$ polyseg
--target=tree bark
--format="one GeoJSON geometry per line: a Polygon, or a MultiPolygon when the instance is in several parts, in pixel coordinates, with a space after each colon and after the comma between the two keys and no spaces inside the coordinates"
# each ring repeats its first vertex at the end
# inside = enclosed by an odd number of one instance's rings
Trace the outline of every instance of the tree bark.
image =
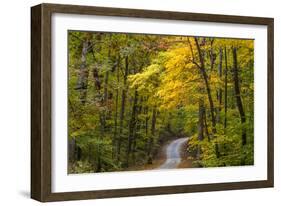
{"type": "Polygon", "coordinates": [[[128,146],[127,144],[127,166],[129,166],[131,151],[132,153],[132,143],[134,142],[135,136],[136,122],[137,122],[136,118],[137,114],[137,108],[138,98],[138,94],[137,90],[135,90],[133,104],[131,117],[129,125],[128,146]]]}
{"type": "Polygon", "coordinates": [[[216,56],[213,50],[213,44],[214,40],[213,37],[210,41],[210,43],[211,47],[209,52],[211,53],[209,53],[210,57],[210,69],[212,72],[214,67],[216,56]]]}
{"type": "MultiPolygon", "coordinates": [[[[94,98],[96,98],[93,100],[97,102],[99,107],[103,107],[104,105],[104,96],[101,91],[101,82],[98,69],[98,65],[94,65],[93,68],[92,72],[93,72],[94,83],[97,94],[94,98]]],[[[105,131],[105,121],[104,114],[103,112],[99,112],[100,124],[100,128],[101,136],[103,136],[105,131]]],[[[92,51],[93,58],[95,61],[95,52],[93,48],[92,51]]]]}
{"type": "MultiPolygon", "coordinates": [[[[103,107],[104,105],[104,95],[101,90],[102,86],[100,85],[102,84],[100,79],[99,72],[99,66],[97,62],[93,65],[92,72],[93,77],[94,81],[94,85],[97,93],[94,97],[94,101],[97,102],[97,103],[99,107],[103,107]]],[[[105,129],[105,125],[106,123],[104,115],[104,111],[103,110],[99,112],[100,131],[100,135],[98,137],[99,140],[104,137],[105,129]]],[[[100,172],[102,167],[101,163],[102,164],[100,156],[101,154],[101,149],[99,143],[97,146],[96,165],[96,172],[100,172]]],[[[97,61],[95,54],[99,49],[92,46],[91,52],[94,61],[97,61]]],[[[98,35],[96,37],[98,41],[100,41],[102,36],[98,35]]],[[[90,154],[93,151],[89,151],[90,154]]]]}
{"type": "Polygon", "coordinates": [[[204,124],[205,133],[208,139],[209,142],[210,140],[210,138],[208,126],[206,114],[206,110],[204,105],[204,110],[203,114],[204,124]]]}
{"type": "Polygon", "coordinates": [[[81,58],[81,62],[79,71],[77,84],[75,89],[80,91],[80,100],[83,105],[86,101],[87,91],[88,83],[88,79],[89,71],[87,67],[87,57],[89,42],[86,38],[82,43],[82,49],[81,58]]]}
{"type": "Polygon", "coordinates": [[[121,147],[122,142],[123,124],[124,119],[125,109],[127,94],[127,78],[129,70],[129,63],[128,56],[126,56],[125,59],[125,70],[123,78],[123,85],[121,101],[121,108],[120,115],[119,128],[120,126],[119,133],[117,147],[117,154],[118,160],[120,159],[121,147]]]}
{"type": "Polygon", "coordinates": [[[152,164],[152,152],[154,145],[154,141],[156,126],[157,110],[156,106],[154,106],[152,110],[151,128],[151,134],[149,138],[148,145],[148,164],[152,164]]]}
{"type": "Polygon", "coordinates": [[[198,140],[202,141],[204,138],[204,112],[205,114],[204,100],[202,99],[200,99],[199,102],[198,118],[198,140]]]}
{"type": "MultiPolygon", "coordinates": [[[[148,111],[148,106],[147,105],[144,107],[145,121],[145,126],[144,124],[145,130],[145,135],[147,138],[148,134],[148,122],[149,118],[148,111]]],[[[146,98],[145,101],[146,105],[147,104],[147,100],[146,98]]]]}
{"type": "Polygon", "coordinates": [[[224,48],[225,58],[225,71],[224,86],[224,114],[225,112],[224,117],[224,130],[226,130],[227,124],[227,103],[228,103],[227,99],[228,93],[227,89],[229,88],[227,87],[228,79],[227,81],[228,76],[227,78],[228,74],[228,70],[227,55],[226,47],[224,48]]]}
{"type": "Polygon", "coordinates": [[[196,37],[194,37],[198,53],[200,62],[200,66],[199,68],[204,80],[207,92],[209,102],[210,106],[211,113],[212,125],[212,131],[214,135],[216,132],[216,122],[214,109],[214,105],[211,93],[210,84],[209,86],[208,76],[206,72],[204,60],[204,58],[200,48],[200,46],[196,37]]]}
{"type": "Polygon", "coordinates": [[[139,101],[137,105],[136,118],[136,127],[134,131],[134,136],[132,148],[132,160],[134,165],[136,162],[136,155],[137,141],[139,137],[141,137],[140,135],[142,127],[141,129],[141,127],[143,123],[141,118],[140,120],[138,117],[138,115],[142,114],[144,109],[142,103],[143,105],[143,99],[142,95],[139,99],[139,101]]]}
{"type": "MultiPolygon", "coordinates": [[[[217,95],[217,99],[219,103],[219,105],[217,109],[217,115],[216,113],[217,119],[216,117],[218,123],[219,122],[221,121],[220,118],[221,120],[220,116],[222,101],[222,89],[223,88],[219,87],[217,95]]],[[[223,52],[221,47],[219,50],[219,58],[218,73],[220,79],[221,81],[222,75],[222,66],[223,52]]]]}
{"type": "Polygon", "coordinates": [[[118,57],[118,65],[117,63],[115,70],[116,68],[116,74],[117,84],[118,84],[116,89],[115,90],[115,107],[114,124],[114,128],[113,143],[112,147],[115,148],[114,152],[112,153],[115,157],[116,159],[117,155],[117,147],[118,147],[117,143],[118,123],[118,111],[119,95],[119,82],[120,78],[119,71],[119,67],[120,57],[118,57]]]}
{"type": "MultiPolygon", "coordinates": [[[[204,112],[205,114],[204,100],[202,99],[199,100],[198,115],[198,140],[201,141],[204,139],[204,112]]],[[[201,149],[199,145],[198,144],[196,157],[199,161],[201,153],[201,149]]]]}
{"type": "Polygon", "coordinates": [[[244,127],[245,127],[244,123],[246,122],[246,119],[244,110],[241,97],[239,81],[238,67],[237,58],[237,48],[235,47],[232,48],[233,56],[233,75],[234,87],[236,99],[237,106],[239,111],[241,122],[242,126],[243,124],[242,135],[242,145],[244,145],[247,143],[246,136],[246,131],[244,127]]]}
{"type": "MultiPolygon", "coordinates": [[[[75,89],[79,91],[80,95],[79,97],[80,101],[82,104],[83,105],[86,103],[87,95],[88,82],[89,70],[87,66],[87,58],[89,43],[89,37],[87,34],[86,36],[82,42],[81,41],[82,47],[81,58],[81,62],[78,75],[78,80],[75,89]]],[[[73,147],[73,149],[69,152],[72,153],[73,151],[73,154],[69,154],[69,157],[72,157],[79,161],[80,160],[82,156],[82,152],[81,148],[77,145],[77,143],[75,139],[68,141],[69,147],[73,147]]]]}
{"type": "Polygon", "coordinates": [[[108,104],[108,83],[109,75],[109,71],[107,70],[105,74],[104,85],[104,104],[107,108],[108,104]]]}

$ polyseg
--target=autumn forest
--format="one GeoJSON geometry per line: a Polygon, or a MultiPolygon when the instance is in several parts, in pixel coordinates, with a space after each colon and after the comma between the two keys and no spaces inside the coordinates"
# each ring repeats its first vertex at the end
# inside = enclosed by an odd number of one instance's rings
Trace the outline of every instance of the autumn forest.
{"type": "Polygon", "coordinates": [[[68,36],[68,173],[86,173],[157,169],[236,166],[253,165],[254,161],[254,39],[235,39],[227,38],[140,34],[69,31],[68,36]]]}

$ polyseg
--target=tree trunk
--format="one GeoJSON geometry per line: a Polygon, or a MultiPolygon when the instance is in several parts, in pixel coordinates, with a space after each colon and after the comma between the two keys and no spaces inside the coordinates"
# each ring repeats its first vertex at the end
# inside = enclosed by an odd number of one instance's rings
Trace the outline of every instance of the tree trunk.
{"type": "Polygon", "coordinates": [[[199,102],[198,118],[198,140],[202,141],[204,138],[204,112],[205,114],[204,100],[202,99],[200,99],[199,102]]]}
{"type": "MultiPolygon", "coordinates": [[[[102,84],[100,79],[99,72],[99,67],[98,63],[97,63],[93,65],[92,73],[94,81],[94,85],[96,90],[96,94],[94,97],[94,101],[97,102],[98,106],[100,107],[104,107],[104,95],[101,90],[102,86],[100,85],[102,84]]],[[[100,135],[98,135],[98,141],[99,139],[104,137],[106,121],[105,120],[103,108],[99,113],[100,131],[100,135]]],[[[100,144],[97,145],[97,149],[96,160],[97,158],[96,165],[96,172],[100,172],[101,170],[101,158],[100,160],[101,151],[100,144]]],[[[97,61],[95,54],[97,52],[98,48],[92,47],[91,51],[93,58],[94,61],[97,61]]],[[[96,37],[100,40],[101,36],[100,35],[96,37]]],[[[90,154],[93,151],[89,151],[90,154]]]]}
{"type": "Polygon", "coordinates": [[[113,143],[112,147],[114,148],[114,152],[112,153],[115,157],[116,159],[117,155],[117,146],[118,148],[117,142],[118,122],[118,111],[119,95],[119,79],[120,81],[119,72],[119,65],[120,57],[118,57],[118,63],[116,67],[116,74],[117,84],[118,84],[116,89],[115,90],[115,107],[114,124],[114,128],[113,143]]]}
{"type": "Polygon", "coordinates": [[[203,117],[204,121],[204,125],[205,133],[208,139],[209,142],[210,140],[210,138],[208,126],[206,114],[206,110],[204,105],[203,117]]]}
{"type": "MultiPolygon", "coordinates": [[[[88,79],[89,71],[87,65],[87,57],[89,44],[88,37],[90,36],[86,36],[84,40],[84,41],[81,42],[82,46],[81,58],[81,62],[78,75],[78,80],[75,89],[79,91],[80,95],[79,97],[82,104],[83,105],[85,104],[87,97],[88,79]]],[[[77,144],[75,139],[71,140],[71,138],[68,142],[70,148],[74,148],[71,150],[69,150],[69,153],[72,153],[73,151],[73,154],[69,154],[69,158],[70,157],[74,158],[79,161],[80,160],[82,155],[82,151],[80,147],[77,144]]]]}
{"type": "Polygon", "coordinates": [[[135,90],[135,92],[134,96],[132,112],[130,121],[129,126],[128,144],[127,147],[127,162],[126,160],[127,166],[129,166],[131,152],[132,150],[132,142],[134,142],[135,136],[136,120],[137,110],[138,94],[137,90],[135,90]]]}
{"type": "Polygon", "coordinates": [[[234,87],[236,99],[237,106],[239,111],[241,122],[242,126],[243,124],[242,135],[242,145],[244,145],[247,143],[246,136],[246,132],[244,123],[246,122],[246,119],[243,106],[240,92],[239,77],[238,71],[237,54],[237,48],[233,47],[232,49],[233,55],[233,75],[234,87]]]}
{"type": "Polygon", "coordinates": [[[157,109],[155,105],[153,108],[152,114],[152,118],[151,131],[152,136],[156,135],[155,134],[156,125],[156,121],[157,109]]]}
{"type": "Polygon", "coordinates": [[[118,160],[120,159],[121,147],[122,141],[123,125],[125,110],[126,101],[127,93],[127,78],[129,70],[129,65],[128,56],[126,56],[125,59],[125,70],[123,78],[123,84],[122,95],[121,104],[120,119],[119,123],[120,121],[119,128],[120,126],[119,132],[117,150],[117,154],[118,160]]]}
{"type": "Polygon", "coordinates": [[[224,130],[226,130],[227,124],[227,98],[228,94],[227,94],[228,92],[227,90],[228,86],[227,88],[228,79],[227,81],[228,71],[227,55],[226,47],[224,48],[225,58],[225,77],[224,81],[225,79],[224,84],[224,114],[225,112],[224,117],[224,130]]]}
{"type": "MultiPolygon", "coordinates": [[[[204,112],[205,114],[204,100],[202,99],[199,100],[198,117],[198,140],[201,141],[204,139],[204,112]]],[[[198,145],[197,149],[197,153],[196,157],[199,161],[201,153],[201,149],[199,145],[198,145]]]]}
{"type": "Polygon", "coordinates": [[[108,83],[109,75],[109,71],[107,70],[105,74],[104,85],[104,99],[103,97],[104,101],[104,106],[106,106],[107,108],[108,104],[108,83]]]}
{"type": "Polygon", "coordinates": [[[145,124],[145,132],[147,138],[148,135],[148,122],[149,118],[148,113],[148,107],[146,106],[145,112],[146,110],[145,124]]]}
{"type": "Polygon", "coordinates": [[[194,37],[197,49],[199,56],[200,62],[200,66],[199,68],[204,80],[207,92],[209,102],[210,106],[211,113],[212,125],[212,131],[214,135],[216,132],[216,121],[214,109],[214,105],[211,93],[211,91],[209,83],[208,78],[205,67],[204,58],[200,48],[200,46],[196,37],[194,37]]]}
{"type": "MultiPolygon", "coordinates": [[[[94,65],[93,68],[93,76],[94,80],[95,88],[96,89],[99,96],[99,101],[102,101],[102,98],[100,93],[101,87],[101,83],[100,78],[98,73],[98,69],[96,65],[94,65]]],[[[94,51],[93,54],[94,56],[94,51]]]]}
{"type": "Polygon", "coordinates": [[[132,148],[132,160],[134,165],[136,162],[136,156],[137,140],[138,138],[142,136],[140,136],[141,130],[142,128],[141,127],[143,123],[141,119],[138,118],[138,115],[142,114],[142,113],[144,109],[142,103],[143,105],[143,98],[142,96],[138,99],[140,99],[138,103],[137,111],[136,116],[136,127],[134,132],[134,136],[132,148]]]}
{"type": "Polygon", "coordinates": [[[211,47],[209,52],[211,53],[209,53],[210,57],[210,69],[212,72],[214,67],[216,56],[215,58],[215,54],[213,50],[213,45],[214,39],[211,39],[210,42],[211,47]]]}
{"type": "MultiPolygon", "coordinates": [[[[95,65],[93,67],[93,75],[95,87],[97,94],[94,98],[95,98],[94,101],[96,101],[98,103],[99,107],[103,107],[104,105],[104,96],[101,91],[101,82],[100,77],[98,71],[98,67],[99,66],[95,65]]],[[[100,126],[101,137],[102,135],[103,137],[105,130],[105,122],[104,113],[103,111],[99,112],[100,126]]],[[[93,49],[92,51],[93,59],[95,59],[95,53],[93,49]]]]}
{"type": "Polygon", "coordinates": [[[145,131],[145,136],[148,137],[148,123],[149,117],[148,113],[147,98],[146,97],[144,98],[145,104],[144,109],[145,119],[145,123],[144,127],[145,131]]]}
{"type": "MultiPolygon", "coordinates": [[[[103,93],[102,104],[103,109],[101,113],[102,122],[103,124],[103,131],[104,133],[107,129],[107,126],[106,121],[108,117],[108,87],[109,72],[109,68],[108,67],[105,73],[104,82],[104,86],[103,90],[104,89],[103,93]]],[[[111,51],[109,48],[108,55],[108,59],[110,59],[111,51]]]]}
{"type": "MultiPolygon", "coordinates": [[[[219,105],[217,109],[217,115],[216,113],[217,119],[216,117],[217,121],[218,122],[222,121],[220,119],[220,114],[222,102],[222,91],[221,87],[220,87],[217,92],[217,99],[219,103],[219,105]]],[[[222,66],[223,52],[221,47],[219,50],[219,58],[218,73],[220,79],[221,81],[222,75],[222,66]]]]}
{"type": "Polygon", "coordinates": [[[154,145],[155,131],[156,127],[156,123],[157,109],[155,105],[152,110],[152,114],[151,127],[151,133],[148,143],[148,164],[152,164],[152,152],[154,145]]]}
{"type": "Polygon", "coordinates": [[[83,105],[86,101],[87,92],[88,80],[89,71],[87,67],[87,56],[89,43],[87,39],[86,40],[82,42],[82,46],[81,61],[80,67],[79,71],[77,84],[75,89],[80,91],[80,100],[83,105]]]}

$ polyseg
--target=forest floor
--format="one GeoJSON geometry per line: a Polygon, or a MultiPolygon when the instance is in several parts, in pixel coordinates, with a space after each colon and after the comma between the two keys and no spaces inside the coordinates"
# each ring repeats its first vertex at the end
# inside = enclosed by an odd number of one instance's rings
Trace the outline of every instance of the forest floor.
{"type": "Polygon", "coordinates": [[[181,156],[181,161],[178,165],[177,168],[192,168],[193,166],[191,158],[190,160],[191,154],[187,151],[188,145],[188,141],[186,141],[181,147],[181,152],[180,150],[181,156]]]}
{"type": "Polygon", "coordinates": [[[172,141],[169,141],[163,145],[158,151],[157,154],[152,161],[152,164],[137,165],[127,168],[126,171],[130,171],[143,170],[152,170],[157,168],[161,166],[166,160],[166,149],[169,144],[172,141]]]}

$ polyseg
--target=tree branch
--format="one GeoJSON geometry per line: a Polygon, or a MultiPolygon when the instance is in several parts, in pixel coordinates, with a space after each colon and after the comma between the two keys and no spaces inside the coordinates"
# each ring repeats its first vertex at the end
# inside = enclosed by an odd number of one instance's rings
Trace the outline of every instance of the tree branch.
{"type": "Polygon", "coordinates": [[[195,60],[193,49],[192,45],[188,37],[188,43],[191,51],[192,57],[192,63],[194,63],[200,70],[201,68],[201,67],[195,60]]]}

